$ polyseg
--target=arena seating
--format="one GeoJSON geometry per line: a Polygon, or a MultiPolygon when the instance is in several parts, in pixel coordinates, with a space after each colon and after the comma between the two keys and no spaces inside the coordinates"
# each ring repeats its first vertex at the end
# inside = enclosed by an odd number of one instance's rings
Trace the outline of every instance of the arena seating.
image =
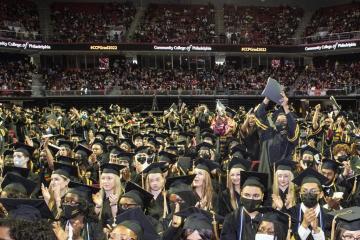
{"type": "Polygon", "coordinates": [[[211,5],[181,5],[151,4],[148,8],[138,28],[135,32],[132,40],[137,42],[176,43],[211,43],[215,42],[215,18],[214,7],[211,5]]]}
{"type": "Polygon", "coordinates": [[[41,39],[39,31],[40,31],[39,17],[35,3],[31,1],[27,0],[14,0],[10,1],[4,0],[0,0],[0,37],[3,38],[20,39],[33,40],[37,40],[41,39]]]}
{"type": "Polygon", "coordinates": [[[128,2],[129,3],[54,3],[52,6],[52,22],[54,29],[54,41],[71,42],[120,42],[124,40],[124,37],[135,15],[136,10],[132,3],[128,2]]]}
{"type": "Polygon", "coordinates": [[[234,44],[250,44],[292,44],[293,42],[290,38],[293,36],[303,14],[303,10],[298,8],[285,6],[273,7],[256,7],[252,6],[247,7],[230,5],[224,5],[224,20],[227,42],[234,44]]]}

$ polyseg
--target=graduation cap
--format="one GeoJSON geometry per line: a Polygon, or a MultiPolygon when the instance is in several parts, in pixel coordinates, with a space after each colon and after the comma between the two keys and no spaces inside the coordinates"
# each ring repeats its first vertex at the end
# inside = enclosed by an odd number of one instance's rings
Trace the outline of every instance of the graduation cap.
{"type": "Polygon", "coordinates": [[[301,155],[305,154],[309,154],[313,156],[314,156],[320,153],[318,150],[308,145],[305,146],[300,149],[300,151],[301,155]]]}
{"type": "Polygon", "coordinates": [[[296,162],[291,160],[292,159],[283,159],[279,161],[274,163],[276,168],[276,170],[284,170],[293,171],[296,167],[297,163],[296,162]]]}
{"type": "Polygon", "coordinates": [[[107,151],[107,145],[104,141],[99,139],[95,139],[92,145],[95,145],[96,144],[101,146],[103,151],[105,151],[103,152],[107,151]]]}
{"type": "Polygon", "coordinates": [[[56,155],[57,153],[60,149],[61,148],[57,146],[49,143],[48,146],[49,149],[53,155],[56,155]]]}
{"type": "Polygon", "coordinates": [[[305,170],[300,173],[297,177],[292,180],[292,182],[299,186],[301,186],[306,183],[317,183],[321,189],[321,186],[326,184],[328,181],[328,179],[324,176],[312,168],[306,168],[305,170]]]}
{"type": "Polygon", "coordinates": [[[159,162],[166,162],[170,164],[174,164],[176,161],[177,156],[174,154],[164,151],[160,151],[159,153],[159,157],[158,158],[159,162]]]}
{"type": "Polygon", "coordinates": [[[116,146],[110,146],[108,147],[108,151],[110,154],[114,154],[117,155],[123,152],[123,151],[120,147],[116,146]]]}
{"type": "Polygon", "coordinates": [[[97,132],[94,134],[95,138],[96,138],[100,137],[103,141],[105,138],[106,132],[97,132]]]}
{"type": "Polygon", "coordinates": [[[2,204],[9,214],[9,217],[13,219],[25,220],[33,222],[37,221],[41,219],[53,219],[54,217],[52,213],[48,207],[45,201],[41,199],[24,199],[18,198],[20,199],[8,198],[0,198],[0,203],[2,204]]]}
{"type": "Polygon", "coordinates": [[[188,175],[175,177],[168,178],[165,185],[165,189],[167,189],[169,194],[175,194],[179,196],[190,206],[194,206],[199,199],[197,195],[195,195],[192,189],[191,185],[196,175],[192,175],[188,175]]]}
{"type": "Polygon", "coordinates": [[[117,158],[120,160],[125,160],[123,161],[131,162],[131,160],[134,154],[132,153],[130,153],[122,151],[123,152],[121,152],[117,154],[117,158]]]}
{"type": "Polygon", "coordinates": [[[153,194],[140,187],[140,186],[130,181],[126,183],[125,192],[121,197],[125,197],[133,199],[136,203],[144,208],[146,208],[153,198],[153,194]]]}
{"type": "Polygon", "coordinates": [[[201,136],[203,140],[207,138],[209,138],[213,141],[215,141],[216,137],[214,134],[207,132],[203,132],[205,133],[201,134],[201,136]]]}
{"type": "Polygon", "coordinates": [[[59,156],[56,158],[57,162],[58,162],[71,165],[77,161],[76,159],[70,157],[64,156],[59,156]]]}
{"type": "Polygon", "coordinates": [[[54,162],[54,172],[53,170],[52,174],[57,174],[63,176],[64,176],[69,179],[70,179],[71,175],[73,177],[78,177],[78,168],[75,166],[71,164],[63,162],[54,162]]]}
{"type": "Polygon", "coordinates": [[[143,139],[144,136],[140,133],[137,133],[132,136],[132,140],[135,141],[135,139],[139,139],[137,138],[142,139],[143,139]]]}
{"type": "Polygon", "coordinates": [[[330,159],[323,159],[322,162],[321,169],[328,169],[332,170],[336,173],[343,164],[334,160],[330,159]]]}
{"type": "Polygon", "coordinates": [[[225,108],[226,113],[230,116],[229,117],[233,118],[236,114],[236,111],[228,107],[225,108]]]}
{"type": "Polygon", "coordinates": [[[3,171],[2,170],[2,175],[4,176],[8,173],[14,173],[20,176],[27,178],[29,176],[30,170],[28,168],[24,168],[12,166],[5,165],[3,171]]]}
{"type": "Polygon", "coordinates": [[[213,214],[207,211],[194,207],[190,207],[186,209],[179,212],[175,213],[175,215],[185,218],[183,229],[200,230],[214,230],[213,226],[213,222],[214,218],[217,223],[221,223],[225,220],[224,219],[223,217],[214,213],[213,214]]]}
{"type": "Polygon", "coordinates": [[[21,152],[25,155],[31,157],[33,153],[35,150],[35,148],[31,146],[27,145],[23,143],[17,142],[18,143],[11,144],[10,147],[12,147],[14,150],[14,152],[21,152]]]}
{"type": "Polygon", "coordinates": [[[167,152],[170,152],[168,151],[173,152],[177,155],[178,151],[178,147],[176,146],[170,145],[172,146],[169,146],[165,148],[167,152]]]}
{"type": "Polygon", "coordinates": [[[251,161],[245,159],[240,157],[233,157],[229,163],[228,168],[229,170],[233,168],[240,168],[246,171],[250,170],[251,166],[251,161]]]}
{"type": "Polygon", "coordinates": [[[8,156],[12,156],[14,152],[13,150],[8,149],[4,151],[2,155],[5,157],[8,156]]]}
{"type": "Polygon", "coordinates": [[[113,138],[114,141],[116,141],[118,137],[117,135],[109,132],[107,132],[104,134],[104,138],[106,141],[106,138],[113,138]]]}
{"type": "Polygon", "coordinates": [[[183,173],[185,176],[187,172],[192,168],[193,164],[192,158],[191,157],[181,156],[178,159],[177,166],[183,173]]]}
{"type": "Polygon", "coordinates": [[[83,199],[87,201],[91,201],[93,193],[94,194],[95,194],[100,191],[100,188],[95,187],[76,182],[70,181],[68,185],[69,189],[67,192],[68,193],[73,193],[77,195],[83,199]]]}
{"type": "Polygon", "coordinates": [[[67,138],[69,137],[61,134],[58,134],[53,136],[56,141],[65,140],[69,139],[67,138]]]}
{"type": "Polygon", "coordinates": [[[160,146],[161,145],[160,142],[158,142],[154,137],[153,139],[152,137],[148,139],[147,142],[148,144],[154,146],[156,148],[160,146]]]}
{"type": "Polygon", "coordinates": [[[233,146],[230,150],[230,154],[233,156],[239,156],[239,155],[246,159],[247,158],[251,155],[250,154],[247,150],[245,146],[241,144],[240,144],[233,146]]]}
{"type": "Polygon", "coordinates": [[[130,148],[135,148],[135,146],[131,140],[132,139],[126,138],[124,139],[120,139],[120,141],[119,146],[123,144],[125,144],[130,148]]]}
{"type": "Polygon", "coordinates": [[[2,190],[6,190],[7,187],[11,187],[15,188],[19,191],[23,193],[28,196],[30,196],[32,192],[33,192],[37,185],[36,182],[30,180],[17,174],[9,172],[9,173],[6,174],[1,185],[2,190]]]}
{"type": "Polygon", "coordinates": [[[266,84],[265,88],[261,94],[261,95],[266,97],[270,99],[272,101],[279,105],[281,105],[281,100],[283,97],[281,94],[283,90],[282,87],[279,82],[274,79],[270,77],[269,77],[266,84]]]}
{"type": "Polygon", "coordinates": [[[160,238],[158,234],[156,232],[152,224],[151,224],[141,208],[131,208],[133,209],[129,209],[116,217],[116,224],[123,226],[129,229],[134,232],[137,236],[137,240],[157,240],[160,238]]]}
{"type": "Polygon", "coordinates": [[[334,221],[338,222],[336,229],[341,228],[342,230],[355,231],[359,231],[360,229],[360,208],[359,206],[356,206],[352,207],[328,213],[329,215],[334,216],[334,221]]]}
{"type": "Polygon", "coordinates": [[[167,162],[153,162],[155,163],[151,163],[148,167],[144,169],[142,173],[146,174],[155,173],[163,173],[167,171],[169,166],[169,163],[167,162]]]}
{"type": "Polygon", "coordinates": [[[189,187],[192,183],[196,175],[197,174],[192,174],[194,175],[189,175],[173,177],[168,178],[165,185],[165,189],[169,189],[177,186],[178,185],[185,185],[189,187]]]}
{"type": "Polygon", "coordinates": [[[261,188],[264,193],[267,190],[268,186],[268,174],[264,173],[248,171],[241,171],[240,173],[240,177],[241,181],[240,184],[242,188],[246,186],[255,186],[261,188]]]}
{"type": "Polygon", "coordinates": [[[60,147],[62,146],[68,149],[73,149],[74,147],[74,143],[72,141],[66,140],[60,140],[59,139],[58,144],[60,147]]]}
{"type": "Polygon", "coordinates": [[[151,149],[147,146],[141,146],[135,149],[135,151],[136,154],[142,153],[149,154],[149,150],[151,149]]]}
{"type": "Polygon", "coordinates": [[[83,154],[87,156],[90,156],[93,152],[92,150],[88,148],[81,144],[80,144],[76,146],[73,151],[75,152],[75,153],[79,151],[83,154]]]}
{"type": "Polygon", "coordinates": [[[211,160],[205,159],[200,158],[196,163],[196,168],[204,170],[210,174],[214,170],[220,168],[219,164],[216,162],[211,160]]]}
{"type": "Polygon", "coordinates": [[[127,166],[116,164],[109,163],[105,163],[99,168],[101,168],[101,172],[104,173],[110,173],[114,174],[118,176],[120,176],[120,170],[121,170],[127,166]]]}
{"type": "Polygon", "coordinates": [[[281,228],[279,229],[287,230],[291,229],[291,217],[287,214],[273,208],[269,206],[270,207],[268,207],[264,206],[266,207],[261,207],[255,210],[263,214],[263,216],[262,221],[266,221],[271,222],[275,225],[276,224],[281,224],[281,228]]]}
{"type": "Polygon", "coordinates": [[[207,150],[214,149],[214,145],[210,144],[206,142],[203,142],[199,144],[196,146],[196,151],[203,150],[207,150]]]}

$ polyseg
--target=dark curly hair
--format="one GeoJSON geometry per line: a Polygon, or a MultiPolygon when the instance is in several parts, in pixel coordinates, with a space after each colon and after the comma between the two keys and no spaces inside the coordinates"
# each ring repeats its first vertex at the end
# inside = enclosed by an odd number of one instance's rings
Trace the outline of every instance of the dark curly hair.
{"type": "Polygon", "coordinates": [[[181,240],[187,240],[187,237],[193,233],[193,232],[198,231],[199,234],[202,240],[216,240],[215,236],[212,230],[206,229],[197,230],[195,229],[184,229],[181,236],[181,240]]]}

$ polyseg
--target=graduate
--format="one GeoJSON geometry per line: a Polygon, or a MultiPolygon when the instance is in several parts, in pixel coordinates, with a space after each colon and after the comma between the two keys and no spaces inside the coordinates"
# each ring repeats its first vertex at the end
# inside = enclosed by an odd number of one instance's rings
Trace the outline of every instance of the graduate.
{"type": "Polygon", "coordinates": [[[327,178],[311,168],[308,168],[292,181],[300,188],[300,203],[288,210],[288,212],[292,218],[292,231],[296,240],[313,240],[324,239],[330,235],[331,221],[332,217],[326,213],[326,211],[319,203],[320,199],[324,197],[322,186],[327,182],[327,178]]]}
{"type": "Polygon", "coordinates": [[[267,174],[263,173],[253,172],[249,172],[241,171],[241,193],[240,198],[241,206],[233,212],[227,215],[225,218],[220,238],[223,240],[254,240],[258,228],[264,214],[259,213],[256,209],[260,207],[264,199],[267,188],[268,178],[267,174]]]}

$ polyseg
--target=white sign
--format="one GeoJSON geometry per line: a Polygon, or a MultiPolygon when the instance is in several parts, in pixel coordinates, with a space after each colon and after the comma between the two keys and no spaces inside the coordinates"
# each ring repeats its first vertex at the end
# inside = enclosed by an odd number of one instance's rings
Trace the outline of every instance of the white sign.
{"type": "Polygon", "coordinates": [[[206,46],[195,46],[191,45],[185,46],[162,46],[154,45],[154,50],[158,50],[173,51],[189,51],[187,52],[194,51],[212,51],[212,47],[206,46]]]}
{"type": "Polygon", "coordinates": [[[23,49],[38,50],[51,50],[51,46],[50,45],[35,43],[26,42],[22,43],[20,42],[4,41],[0,41],[0,47],[7,47],[23,49]]]}
{"type": "Polygon", "coordinates": [[[342,43],[337,42],[333,44],[327,44],[317,45],[313,46],[305,47],[305,51],[323,51],[332,50],[341,49],[352,48],[357,47],[357,43],[355,42],[340,42],[342,43]]]}

